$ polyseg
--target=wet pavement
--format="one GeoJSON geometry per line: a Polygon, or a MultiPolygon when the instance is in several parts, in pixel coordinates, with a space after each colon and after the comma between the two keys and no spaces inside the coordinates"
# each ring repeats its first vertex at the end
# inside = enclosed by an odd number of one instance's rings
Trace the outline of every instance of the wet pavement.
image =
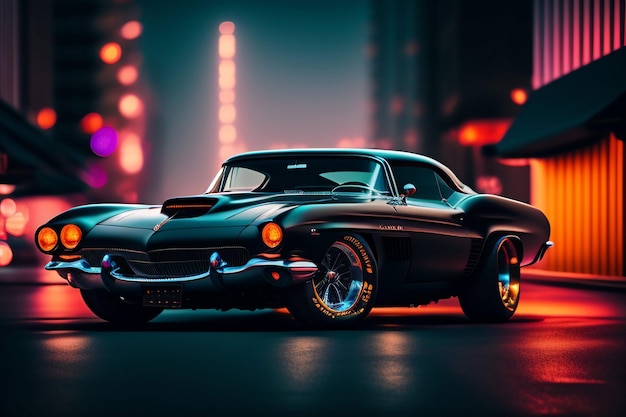
{"type": "Polygon", "coordinates": [[[618,416],[626,415],[626,374],[623,364],[626,353],[626,293],[615,289],[551,285],[528,279],[523,287],[521,306],[511,322],[504,324],[471,324],[465,319],[455,298],[421,308],[375,309],[359,329],[344,331],[310,331],[301,329],[285,311],[167,311],[140,331],[114,329],[91,314],[78,293],[54,275],[32,270],[18,269],[0,272],[0,331],[2,356],[0,416],[124,416],[137,415],[228,416],[329,415],[360,416],[424,415],[527,416],[545,415],[618,416]]]}

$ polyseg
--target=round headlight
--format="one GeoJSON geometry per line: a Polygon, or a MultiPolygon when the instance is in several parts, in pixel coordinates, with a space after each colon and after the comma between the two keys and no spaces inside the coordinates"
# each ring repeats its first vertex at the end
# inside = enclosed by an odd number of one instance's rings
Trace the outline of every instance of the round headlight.
{"type": "Polygon", "coordinates": [[[40,229],[37,235],[37,242],[40,249],[44,252],[49,252],[53,250],[57,245],[58,241],[58,237],[56,232],[52,228],[48,227],[43,227],[45,228],[40,229]]]}
{"type": "Polygon", "coordinates": [[[265,245],[271,248],[275,248],[281,243],[283,236],[283,232],[281,228],[278,224],[274,223],[268,223],[263,227],[262,232],[262,239],[265,245]]]}
{"type": "Polygon", "coordinates": [[[61,242],[65,248],[70,249],[74,249],[79,243],[82,237],[82,233],[81,229],[77,226],[73,224],[67,224],[62,228],[60,236],[61,242]]]}

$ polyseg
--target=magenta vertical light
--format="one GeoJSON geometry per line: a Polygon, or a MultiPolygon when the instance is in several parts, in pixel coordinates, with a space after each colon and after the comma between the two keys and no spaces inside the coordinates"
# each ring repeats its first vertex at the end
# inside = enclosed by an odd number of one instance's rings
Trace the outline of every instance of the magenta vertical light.
{"type": "Polygon", "coordinates": [[[548,84],[551,80],[551,62],[551,53],[550,30],[550,15],[551,17],[549,1],[544,2],[543,31],[543,66],[542,85],[548,84]]]}
{"type": "Polygon", "coordinates": [[[573,33],[572,36],[573,40],[572,63],[572,70],[577,69],[581,64],[580,60],[581,56],[580,29],[580,4],[579,0],[574,0],[573,7],[573,25],[572,29],[573,33]]]}
{"type": "Polygon", "coordinates": [[[539,5],[539,0],[535,0],[534,5],[534,23],[533,28],[534,28],[533,51],[533,72],[532,83],[533,89],[538,89],[542,84],[541,67],[542,69],[541,60],[541,13],[539,5]]]}
{"type": "Polygon", "coordinates": [[[563,74],[568,74],[571,70],[571,35],[572,37],[570,19],[571,21],[570,8],[570,1],[565,1],[563,5],[563,17],[562,36],[563,40],[562,55],[562,64],[563,74]]]}
{"type": "Polygon", "coordinates": [[[594,4],[593,23],[592,27],[593,31],[593,48],[592,55],[594,60],[595,60],[601,57],[601,23],[600,16],[601,18],[600,4],[600,0],[594,0],[594,4]]]}
{"type": "Polygon", "coordinates": [[[621,47],[620,24],[622,20],[622,16],[620,14],[620,3],[622,2],[616,0],[614,3],[614,11],[613,16],[614,22],[613,29],[614,27],[613,34],[613,50],[617,50],[621,47]]]}
{"type": "Polygon", "coordinates": [[[562,16],[559,9],[559,3],[561,3],[557,0],[553,2],[552,31],[552,42],[553,46],[552,61],[552,78],[555,79],[559,78],[562,74],[561,63],[561,49],[562,44],[561,21],[562,16]]]}
{"type": "Polygon", "coordinates": [[[583,36],[582,41],[583,45],[582,62],[581,64],[584,65],[588,64],[591,60],[591,33],[590,28],[591,24],[590,7],[590,0],[584,0],[583,11],[583,15],[582,28],[583,36]]]}
{"type": "Polygon", "coordinates": [[[610,34],[611,22],[611,9],[609,1],[605,0],[604,3],[604,11],[603,22],[602,26],[604,30],[603,37],[603,55],[608,55],[611,51],[611,38],[610,34]]]}

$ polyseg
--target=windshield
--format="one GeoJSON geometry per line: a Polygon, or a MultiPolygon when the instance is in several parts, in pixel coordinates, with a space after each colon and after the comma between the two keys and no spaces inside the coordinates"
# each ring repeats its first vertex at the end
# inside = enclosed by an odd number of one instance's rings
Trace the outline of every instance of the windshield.
{"type": "Polygon", "coordinates": [[[298,159],[270,158],[234,161],[224,168],[218,182],[209,192],[240,192],[247,191],[277,193],[306,193],[329,194],[333,192],[365,192],[386,195],[390,194],[383,167],[379,162],[368,158],[356,157],[303,157],[298,159]]]}

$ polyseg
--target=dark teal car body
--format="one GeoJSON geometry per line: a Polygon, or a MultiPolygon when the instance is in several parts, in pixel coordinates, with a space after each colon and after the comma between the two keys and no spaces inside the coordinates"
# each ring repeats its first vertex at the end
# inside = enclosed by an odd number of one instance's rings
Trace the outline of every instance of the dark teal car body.
{"type": "Polygon", "coordinates": [[[474,321],[506,321],[513,315],[520,299],[520,267],[538,262],[550,246],[548,221],[540,210],[521,202],[494,195],[477,194],[458,179],[447,167],[425,156],[397,151],[363,149],[305,149],[251,152],[228,158],[206,193],[169,199],[161,205],[95,204],[72,208],[39,227],[36,238],[39,248],[52,257],[45,269],[55,270],[82,294],[86,303],[97,316],[116,324],[139,324],[154,318],[165,308],[257,309],[287,307],[293,316],[305,325],[319,327],[352,326],[366,317],[372,307],[420,305],[457,295],[466,315],[474,321]]]}

